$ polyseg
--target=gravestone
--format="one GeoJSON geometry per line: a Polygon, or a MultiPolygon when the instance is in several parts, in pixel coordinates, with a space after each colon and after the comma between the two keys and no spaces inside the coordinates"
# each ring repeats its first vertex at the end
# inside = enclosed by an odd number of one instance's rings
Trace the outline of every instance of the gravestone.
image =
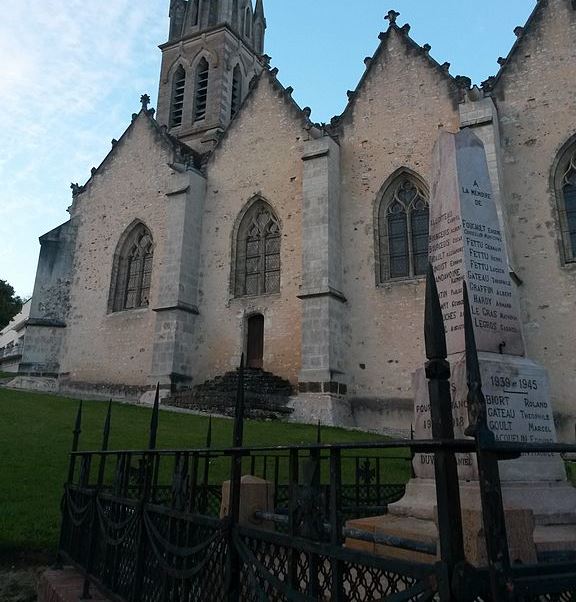
{"type": "MultiPolygon", "coordinates": [[[[442,132],[435,147],[430,208],[430,239],[429,254],[436,279],[445,325],[448,355],[451,368],[451,393],[456,438],[462,438],[469,423],[467,396],[463,299],[463,282],[467,284],[487,410],[488,426],[499,441],[536,443],[541,442],[557,442],[548,375],[542,366],[526,357],[517,287],[510,277],[505,245],[494,200],[483,143],[470,129],[455,134],[442,132]]],[[[505,507],[532,510],[537,524],[576,523],[576,490],[567,483],[564,464],[557,454],[532,454],[499,463],[505,507]]],[[[432,520],[435,496],[434,455],[418,453],[414,460],[415,478],[408,484],[406,497],[389,508],[391,513],[432,520]]],[[[415,399],[415,439],[432,439],[430,408],[426,375],[423,367],[412,376],[415,399]]],[[[478,508],[480,503],[476,458],[474,454],[461,454],[457,457],[463,508],[478,508]]]]}

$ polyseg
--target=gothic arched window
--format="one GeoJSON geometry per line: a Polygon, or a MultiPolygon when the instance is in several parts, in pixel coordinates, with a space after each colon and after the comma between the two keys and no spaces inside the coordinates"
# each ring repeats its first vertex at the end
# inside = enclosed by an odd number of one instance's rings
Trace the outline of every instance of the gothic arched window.
{"type": "Polygon", "coordinates": [[[190,5],[189,9],[191,12],[190,18],[190,22],[192,26],[197,26],[199,22],[199,0],[192,0],[192,4],[190,5]]]}
{"type": "Polygon", "coordinates": [[[252,24],[252,16],[251,12],[250,7],[247,7],[245,11],[244,20],[244,33],[245,37],[250,38],[251,38],[252,24]]]}
{"type": "Polygon", "coordinates": [[[265,201],[260,199],[253,203],[242,219],[238,228],[236,239],[236,259],[234,285],[235,297],[252,296],[280,292],[280,259],[281,233],[279,221],[272,209],[265,201]]]}
{"type": "Polygon", "coordinates": [[[204,119],[206,115],[207,100],[208,92],[209,68],[208,61],[204,58],[202,58],[199,63],[196,70],[195,87],[194,117],[194,121],[198,121],[204,119]]]}
{"type": "Polygon", "coordinates": [[[182,123],[186,78],[186,73],[182,65],[180,65],[174,74],[172,84],[172,92],[170,116],[170,127],[179,127],[182,123]]]}
{"type": "Polygon", "coordinates": [[[428,256],[429,215],[428,198],[423,185],[414,177],[407,173],[401,173],[386,189],[379,204],[378,217],[378,246],[379,282],[383,283],[390,280],[424,275],[427,268],[428,256]]]}
{"type": "Polygon", "coordinates": [[[236,65],[233,71],[232,84],[231,102],[231,106],[230,117],[233,118],[237,113],[240,107],[242,99],[242,75],[241,70],[239,65],[236,65]]]}
{"type": "Polygon", "coordinates": [[[576,145],[572,145],[562,156],[558,164],[555,177],[556,193],[563,251],[563,258],[565,262],[576,262],[576,145]]]}
{"type": "Polygon", "coordinates": [[[137,222],[124,233],[118,245],[114,258],[109,304],[109,312],[114,312],[136,308],[147,307],[149,303],[154,247],[151,233],[143,223],[137,222]]]}

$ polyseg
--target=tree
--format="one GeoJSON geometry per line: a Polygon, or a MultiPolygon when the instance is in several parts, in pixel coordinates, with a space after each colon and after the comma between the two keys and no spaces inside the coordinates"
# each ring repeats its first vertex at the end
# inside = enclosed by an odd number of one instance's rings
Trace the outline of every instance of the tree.
{"type": "Polygon", "coordinates": [[[18,296],[15,295],[14,288],[7,282],[3,280],[0,280],[0,329],[4,328],[10,321],[21,309],[24,301],[18,296]]]}

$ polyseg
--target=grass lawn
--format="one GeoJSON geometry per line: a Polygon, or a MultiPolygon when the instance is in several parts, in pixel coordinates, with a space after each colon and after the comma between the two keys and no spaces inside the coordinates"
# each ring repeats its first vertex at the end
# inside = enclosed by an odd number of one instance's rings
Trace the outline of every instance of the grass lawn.
{"type": "Polygon", "coordinates": [[[13,378],[17,375],[15,373],[7,372],[0,371],[0,379],[4,379],[13,378]]]}
{"type": "MultiPolygon", "coordinates": [[[[0,451],[2,455],[2,469],[0,473],[0,559],[23,553],[52,552],[56,546],[59,527],[59,505],[67,469],[73,426],[78,405],[77,401],[50,395],[0,389],[0,451]]],[[[180,413],[161,412],[158,436],[158,448],[170,449],[204,447],[209,418],[180,413]]],[[[144,449],[147,443],[151,409],[118,404],[113,405],[110,449],[144,449]]],[[[312,426],[260,421],[247,421],[245,428],[245,444],[255,446],[310,443],[316,441],[316,428],[312,426]]],[[[107,404],[103,402],[85,402],[80,447],[87,450],[99,448],[107,404]]],[[[323,443],[339,442],[372,441],[380,438],[374,435],[337,429],[323,428],[323,443]]],[[[229,447],[232,439],[232,420],[214,419],[213,424],[213,447],[229,447]]],[[[390,481],[402,482],[408,479],[408,463],[390,460],[390,481]]]]}

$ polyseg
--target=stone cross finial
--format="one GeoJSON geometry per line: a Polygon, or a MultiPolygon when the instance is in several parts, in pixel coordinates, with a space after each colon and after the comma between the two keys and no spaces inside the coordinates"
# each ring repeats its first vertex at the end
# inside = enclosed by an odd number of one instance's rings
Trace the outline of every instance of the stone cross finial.
{"type": "Polygon", "coordinates": [[[398,16],[400,16],[400,13],[394,10],[390,10],[384,19],[389,20],[390,24],[395,24],[398,16]]]}
{"type": "Polygon", "coordinates": [[[148,106],[150,102],[150,98],[148,94],[143,94],[140,99],[140,101],[142,105],[142,109],[143,111],[147,111],[148,110],[148,106]]]}

